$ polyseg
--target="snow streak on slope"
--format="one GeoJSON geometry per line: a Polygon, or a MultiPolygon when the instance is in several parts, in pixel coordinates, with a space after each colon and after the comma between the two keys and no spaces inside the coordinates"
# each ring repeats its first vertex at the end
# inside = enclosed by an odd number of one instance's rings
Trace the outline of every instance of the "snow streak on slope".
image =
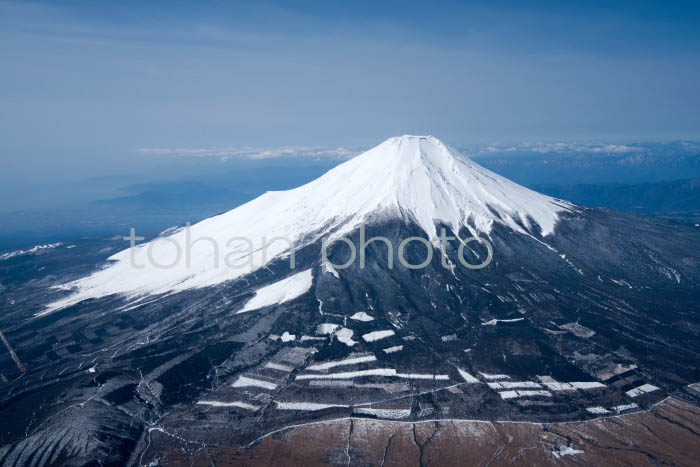
{"type": "Polygon", "coordinates": [[[258,309],[267,306],[283,303],[294,299],[304,294],[311,288],[312,282],[312,272],[310,268],[304,271],[293,275],[287,278],[257,290],[255,296],[247,302],[243,308],[237,313],[242,313],[248,311],[258,309]]]}
{"type": "Polygon", "coordinates": [[[415,223],[423,229],[435,245],[439,245],[436,222],[442,222],[456,231],[465,226],[474,233],[489,234],[495,222],[519,232],[551,234],[561,211],[572,208],[569,204],[537,193],[516,184],[482,167],[447,147],[437,139],[429,136],[403,136],[389,139],[376,147],[338,166],[312,182],[293,190],[267,193],[239,207],[138,247],[132,252],[125,250],[111,257],[112,264],[90,276],[65,285],[75,293],[51,305],[45,312],[68,306],[83,300],[114,294],[134,296],[172,292],[214,285],[243,276],[262,267],[267,259],[279,258],[290,252],[288,242],[279,240],[269,243],[264,249],[265,239],[283,237],[293,242],[297,248],[319,240],[350,233],[361,225],[392,218],[415,223]]]}

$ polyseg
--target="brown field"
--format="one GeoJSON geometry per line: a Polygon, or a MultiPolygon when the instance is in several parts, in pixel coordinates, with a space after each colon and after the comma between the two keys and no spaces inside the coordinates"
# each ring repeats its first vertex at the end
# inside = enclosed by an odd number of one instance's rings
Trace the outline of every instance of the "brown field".
{"type": "Polygon", "coordinates": [[[669,397],[650,411],[580,422],[548,424],[449,420],[412,423],[353,418],[317,423],[285,429],[267,436],[251,447],[209,446],[205,447],[179,444],[176,440],[155,432],[149,458],[160,457],[161,464],[176,465],[254,466],[259,465],[291,466],[336,465],[396,466],[415,465],[625,465],[635,466],[652,465],[700,465],[700,408],[669,397]]]}

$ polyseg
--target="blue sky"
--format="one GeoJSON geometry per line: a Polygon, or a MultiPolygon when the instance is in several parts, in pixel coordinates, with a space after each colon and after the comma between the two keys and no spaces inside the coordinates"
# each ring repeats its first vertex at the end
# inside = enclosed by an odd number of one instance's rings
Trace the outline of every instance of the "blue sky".
{"type": "Polygon", "coordinates": [[[158,2],[124,1],[0,2],[0,183],[9,186],[133,171],[142,166],[152,169],[143,148],[188,148],[306,146],[367,146],[402,133],[429,133],[453,143],[485,143],[497,141],[637,141],[699,137],[700,129],[700,8],[697,2],[442,2],[435,6],[427,2],[158,2]]]}

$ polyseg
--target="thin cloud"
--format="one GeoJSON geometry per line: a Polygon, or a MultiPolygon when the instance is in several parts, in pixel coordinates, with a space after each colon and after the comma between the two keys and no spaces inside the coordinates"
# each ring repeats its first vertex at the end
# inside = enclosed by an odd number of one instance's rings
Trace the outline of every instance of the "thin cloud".
{"type": "Polygon", "coordinates": [[[341,160],[350,159],[361,151],[341,147],[335,148],[330,148],[306,146],[284,146],[286,147],[266,148],[240,147],[212,148],[138,148],[137,153],[149,156],[194,157],[219,158],[223,160],[234,159],[257,160],[287,158],[302,158],[319,159],[323,158],[341,160]]]}
{"type": "Polygon", "coordinates": [[[598,144],[588,143],[588,144],[560,142],[550,143],[528,143],[530,142],[511,145],[496,143],[485,146],[480,149],[479,153],[500,153],[520,151],[544,154],[557,153],[582,153],[605,154],[625,154],[645,151],[645,147],[620,144],[598,144]]]}

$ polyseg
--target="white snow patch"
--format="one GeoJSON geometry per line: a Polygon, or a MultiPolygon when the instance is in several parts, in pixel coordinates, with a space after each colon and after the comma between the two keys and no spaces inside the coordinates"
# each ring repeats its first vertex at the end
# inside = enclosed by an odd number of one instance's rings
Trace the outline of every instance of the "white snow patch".
{"type": "Polygon", "coordinates": [[[552,451],[553,455],[557,458],[559,458],[563,456],[581,454],[585,453],[583,452],[585,451],[575,449],[571,447],[562,445],[560,445],[558,449],[552,451]]]}
{"type": "Polygon", "coordinates": [[[381,330],[379,331],[375,331],[362,335],[362,338],[367,342],[371,342],[395,335],[395,332],[392,330],[381,330]]]}
{"type": "Polygon", "coordinates": [[[293,368],[287,365],[272,362],[268,362],[265,366],[265,368],[268,368],[286,372],[290,372],[294,369],[293,368]]]}
{"type": "Polygon", "coordinates": [[[198,405],[204,405],[218,407],[234,407],[254,411],[260,410],[260,407],[255,405],[243,402],[238,401],[228,402],[224,402],[209,400],[202,400],[195,403],[198,405]]]}
{"type": "Polygon", "coordinates": [[[397,373],[395,369],[384,368],[382,369],[374,369],[362,370],[347,372],[320,374],[301,374],[296,377],[297,380],[318,379],[348,379],[367,376],[397,376],[397,373]]]}
{"type": "Polygon", "coordinates": [[[354,331],[350,329],[346,328],[342,328],[335,333],[335,337],[337,338],[339,342],[343,343],[351,347],[358,343],[352,339],[353,334],[354,336],[354,331]]]}
{"type": "Polygon", "coordinates": [[[575,391],[576,389],[572,384],[564,382],[545,382],[547,383],[543,383],[549,390],[554,391],[575,391]]]}
{"type": "Polygon", "coordinates": [[[605,388],[605,384],[596,381],[592,382],[559,382],[555,380],[550,376],[539,376],[537,377],[550,391],[572,391],[578,389],[586,390],[590,389],[605,388]]]}
{"type": "Polygon", "coordinates": [[[329,334],[333,334],[336,330],[340,328],[340,325],[331,323],[323,323],[318,326],[316,331],[318,334],[322,334],[326,335],[329,334]]]}
{"type": "Polygon", "coordinates": [[[290,334],[290,333],[286,331],[280,336],[280,340],[283,342],[288,342],[296,340],[296,336],[294,334],[290,334]]]}
{"type": "Polygon", "coordinates": [[[302,335],[302,336],[300,339],[301,342],[310,341],[322,341],[326,340],[326,338],[313,336],[302,335]]]}
{"type": "Polygon", "coordinates": [[[495,380],[510,379],[510,376],[502,374],[491,374],[480,372],[479,373],[484,379],[492,381],[495,380]]]}
{"type": "Polygon", "coordinates": [[[243,308],[237,313],[241,313],[272,305],[279,304],[290,301],[306,293],[311,287],[313,278],[311,268],[257,290],[255,296],[247,302],[243,308]]]}
{"type": "Polygon", "coordinates": [[[352,319],[358,321],[366,322],[374,320],[374,318],[365,312],[358,312],[349,317],[352,319]]]}
{"type": "Polygon", "coordinates": [[[596,407],[589,407],[585,409],[590,413],[595,414],[605,414],[610,413],[610,411],[604,408],[599,406],[594,406],[596,407]]]}
{"type": "Polygon", "coordinates": [[[467,383],[471,384],[480,382],[479,380],[464,370],[457,368],[457,369],[459,373],[465,381],[467,383]]]}
{"type": "Polygon", "coordinates": [[[508,323],[512,322],[516,322],[524,320],[524,318],[515,318],[513,319],[493,319],[486,322],[480,323],[484,326],[495,325],[499,323],[500,322],[508,323]]]}
{"type": "Polygon", "coordinates": [[[307,370],[320,371],[328,370],[328,369],[340,366],[351,365],[368,362],[376,361],[377,359],[375,355],[363,355],[365,356],[360,356],[348,358],[343,360],[333,361],[317,364],[312,365],[307,367],[307,370]]]}
{"type": "Polygon", "coordinates": [[[388,354],[397,352],[403,350],[404,346],[402,345],[398,345],[396,346],[395,346],[383,349],[384,352],[388,354]]]}
{"type": "Polygon", "coordinates": [[[394,369],[388,368],[382,368],[378,369],[361,370],[346,372],[319,374],[313,374],[305,373],[301,374],[296,377],[297,380],[330,379],[350,379],[359,377],[372,376],[393,377],[407,379],[440,380],[440,381],[449,380],[449,375],[439,374],[419,374],[411,373],[407,374],[399,373],[394,369]]]}
{"type": "Polygon", "coordinates": [[[365,407],[356,407],[353,411],[358,414],[368,415],[372,415],[383,418],[396,419],[401,419],[409,417],[411,413],[411,409],[381,409],[365,407]]]}
{"type": "Polygon", "coordinates": [[[618,413],[620,413],[624,411],[635,409],[639,407],[636,403],[631,403],[629,404],[625,404],[616,406],[612,408],[612,410],[618,413]]]}
{"type": "Polygon", "coordinates": [[[232,385],[232,387],[257,387],[270,390],[273,390],[277,388],[277,384],[268,381],[256,379],[244,376],[240,376],[232,385]]]}
{"type": "Polygon", "coordinates": [[[511,390],[498,392],[503,399],[507,399],[523,397],[551,397],[551,393],[547,391],[541,390],[517,390],[519,391],[511,390]]]}
{"type": "Polygon", "coordinates": [[[588,389],[592,389],[605,388],[606,386],[605,384],[598,382],[570,382],[571,385],[578,389],[586,390],[588,389]]]}
{"type": "Polygon", "coordinates": [[[633,398],[643,394],[652,392],[661,389],[651,384],[644,384],[628,391],[626,393],[629,397],[633,398]]]}
{"type": "Polygon", "coordinates": [[[441,381],[449,380],[449,375],[443,374],[413,374],[415,373],[407,374],[401,374],[397,373],[395,376],[400,378],[409,379],[413,379],[436,380],[443,380],[441,381]]]}
{"type": "Polygon", "coordinates": [[[286,410],[309,411],[315,411],[322,410],[330,408],[345,408],[349,407],[348,405],[336,404],[313,403],[305,402],[291,402],[275,401],[278,410],[286,410]]]}
{"type": "Polygon", "coordinates": [[[505,389],[528,388],[541,388],[542,386],[536,382],[526,381],[520,382],[491,382],[487,383],[490,388],[495,389],[505,389]]]}

